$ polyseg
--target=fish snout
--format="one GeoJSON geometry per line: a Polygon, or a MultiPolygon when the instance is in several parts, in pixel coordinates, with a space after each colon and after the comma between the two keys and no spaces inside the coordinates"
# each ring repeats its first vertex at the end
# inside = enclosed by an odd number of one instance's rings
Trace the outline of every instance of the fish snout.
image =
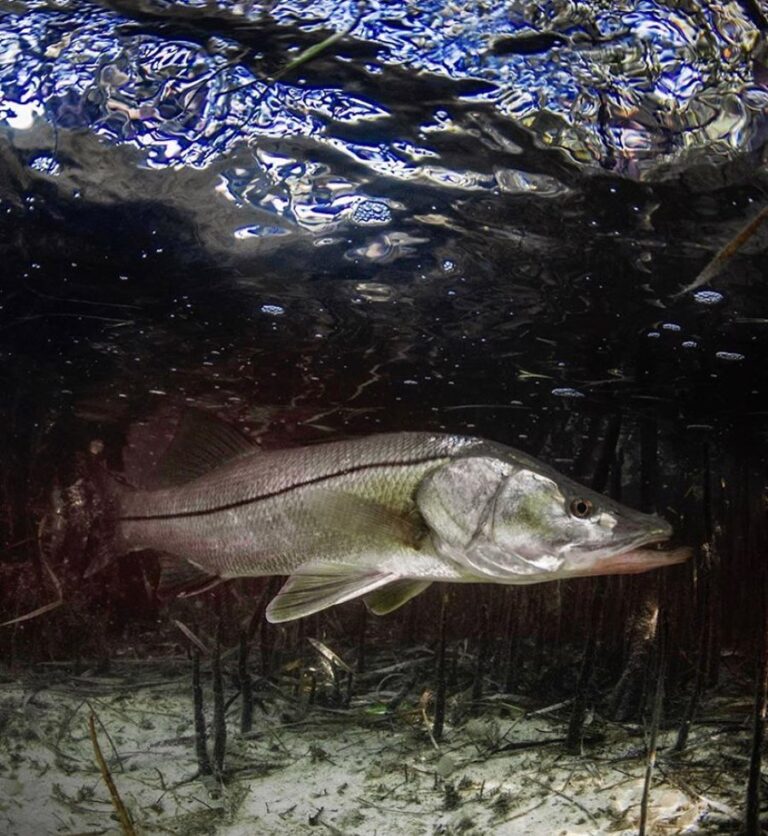
{"type": "Polygon", "coordinates": [[[664,518],[656,514],[650,516],[651,527],[648,533],[648,542],[663,542],[668,540],[672,537],[673,531],[672,525],[664,518]]]}

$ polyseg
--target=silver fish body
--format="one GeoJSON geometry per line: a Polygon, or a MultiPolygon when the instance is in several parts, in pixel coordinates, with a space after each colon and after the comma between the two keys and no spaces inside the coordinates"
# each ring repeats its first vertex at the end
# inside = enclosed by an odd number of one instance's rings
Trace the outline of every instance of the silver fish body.
{"type": "Polygon", "coordinates": [[[128,550],[148,548],[179,555],[222,578],[270,575],[288,575],[310,560],[332,563],[359,560],[370,552],[395,561],[399,555],[423,557],[423,562],[444,576],[452,572],[416,549],[419,527],[414,500],[417,488],[426,475],[451,461],[452,457],[478,443],[476,439],[409,433],[401,433],[283,450],[246,453],[185,485],[160,490],[125,493],[121,503],[121,533],[128,550]]]}
{"type": "Polygon", "coordinates": [[[271,621],[286,621],[362,595],[371,610],[380,614],[392,611],[435,581],[525,584],[574,576],[641,571],[683,561],[688,553],[639,550],[641,545],[668,539],[672,528],[660,517],[639,513],[579,485],[541,462],[514,449],[475,437],[406,431],[299,448],[263,452],[207,438],[208,451],[185,469],[185,481],[152,490],[120,490],[113,501],[114,549],[120,552],[153,549],[164,554],[165,587],[178,591],[233,577],[276,575],[291,576],[266,612],[271,621]]]}

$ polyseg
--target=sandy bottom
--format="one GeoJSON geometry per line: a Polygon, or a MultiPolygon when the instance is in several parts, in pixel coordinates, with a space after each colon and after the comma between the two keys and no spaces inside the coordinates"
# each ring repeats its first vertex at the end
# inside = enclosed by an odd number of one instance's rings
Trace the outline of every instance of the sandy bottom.
{"type": "MultiPolygon", "coordinates": [[[[330,708],[326,684],[315,689],[315,702],[287,680],[257,682],[253,730],[244,735],[239,732],[240,701],[231,680],[227,682],[227,746],[223,779],[200,776],[196,761],[189,661],[174,659],[116,662],[107,677],[50,666],[0,679],[0,832],[8,836],[121,833],[112,801],[96,761],[88,724],[91,714],[110,773],[137,833],[232,836],[317,833],[404,836],[412,834],[637,834],[645,764],[644,730],[592,717],[583,756],[567,753],[562,743],[568,719],[568,706],[541,706],[527,698],[505,695],[484,699],[478,716],[471,716],[468,694],[455,694],[449,701],[444,737],[438,747],[427,730],[433,707],[430,696],[415,685],[393,712],[385,709],[420,662],[380,667],[358,679],[348,708],[330,708]]],[[[668,754],[676,730],[663,733],[652,783],[648,833],[687,834],[734,831],[740,814],[746,776],[750,709],[743,701],[737,712],[710,698],[682,756],[668,754]]],[[[210,724],[210,676],[204,676],[206,715],[210,724]]]]}

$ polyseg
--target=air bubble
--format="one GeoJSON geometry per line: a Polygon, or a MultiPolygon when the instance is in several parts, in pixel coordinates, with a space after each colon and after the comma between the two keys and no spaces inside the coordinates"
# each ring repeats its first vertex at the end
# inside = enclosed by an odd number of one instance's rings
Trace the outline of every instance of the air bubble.
{"type": "Polygon", "coordinates": [[[382,226],[390,223],[392,218],[391,212],[388,206],[383,202],[371,200],[362,200],[355,208],[352,214],[352,222],[359,226],[382,226]]]}
{"type": "Polygon", "coordinates": [[[585,397],[585,394],[573,388],[567,387],[559,387],[551,390],[551,394],[558,397],[569,398],[581,398],[585,397]]]}
{"type": "Polygon", "coordinates": [[[697,303],[710,306],[719,304],[724,301],[724,297],[720,292],[709,290],[702,290],[694,293],[693,298],[697,303]]]}
{"type": "Polygon", "coordinates": [[[61,165],[55,158],[45,155],[40,155],[32,160],[29,164],[30,168],[43,174],[54,177],[59,175],[61,172],[61,165]]]}

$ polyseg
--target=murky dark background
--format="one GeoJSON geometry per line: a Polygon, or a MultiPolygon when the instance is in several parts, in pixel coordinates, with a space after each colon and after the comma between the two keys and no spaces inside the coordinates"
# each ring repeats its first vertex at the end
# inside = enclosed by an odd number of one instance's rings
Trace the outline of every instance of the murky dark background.
{"type": "MultiPolygon", "coordinates": [[[[219,2],[3,0],[0,4],[0,463],[2,616],[13,617],[56,597],[37,550],[37,530],[53,486],[74,478],[77,457],[98,439],[116,469],[129,427],[161,409],[197,406],[239,424],[264,445],[277,446],[380,431],[437,429],[487,436],[534,453],[587,482],[596,477],[629,503],[666,513],[697,552],[693,561],[664,575],[610,580],[603,642],[618,670],[628,643],[623,627],[659,587],[682,653],[675,670],[684,678],[704,640],[714,667],[726,645],[748,653],[759,628],[764,597],[768,304],[764,230],[757,233],[710,284],[680,294],[723,245],[766,204],[767,58],[760,7],[752,3],[706,4],[633,0],[621,4],[437,2],[219,2]],[[296,68],[289,62],[335,32],[342,37],[296,68]]],[[[66,603],[46,616],[7,629],[1,645],[21,660],[148,648],[169,621],[145,583],[152,570],[124,564],[84,583],[76,556],[57,569],[66,603]]],[[[451,619],[453,637],[477,636],[479,604],[507,614],[498,637],[537,638],[538,661],[576,643],[588,623],[591,581],[521,590],[480,587],[462,590],[451,619]]],[[[380,629],[403,639],[432,638],[440,594],[431,589],[422,607],[388,619],[380,629]]],[[[313,623],[342,637],[358,617],[358,601],[313,623]]],[[[232,586],[243,614],[256,598],[259,581],[232,586]]]]}

